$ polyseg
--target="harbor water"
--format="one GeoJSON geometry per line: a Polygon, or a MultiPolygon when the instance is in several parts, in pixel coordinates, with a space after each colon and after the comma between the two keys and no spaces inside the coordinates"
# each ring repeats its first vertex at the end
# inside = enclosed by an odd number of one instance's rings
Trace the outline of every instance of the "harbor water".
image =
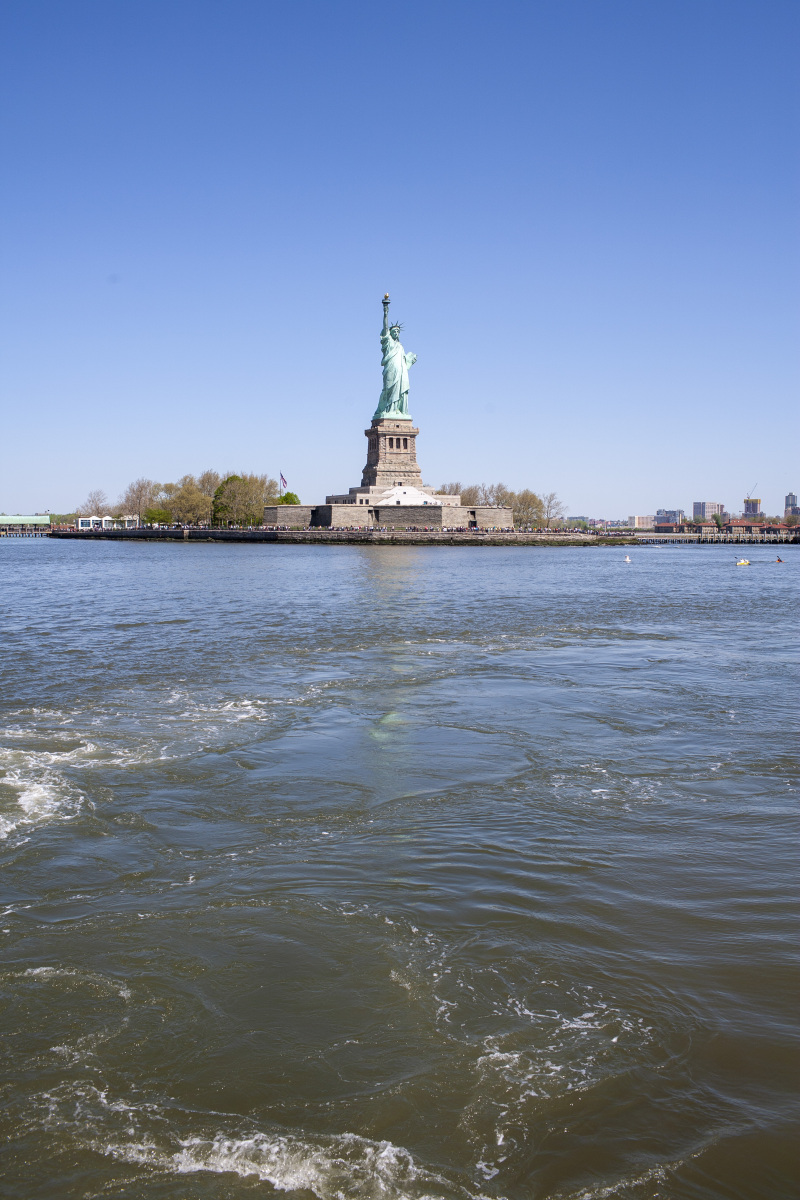
{"type": "Polygon", "coordinates": [[[2,694],[0,796],[3,1195],[16,1199],[215,1200],[278,1195],[295,1200],[561,1200],[785,1199],[800,1193],[798,978],[798,546],[749,548],[750,568],[737,568],[735,547],[455,548],[159,544],[10,539],[0,542],[2,694]]]}

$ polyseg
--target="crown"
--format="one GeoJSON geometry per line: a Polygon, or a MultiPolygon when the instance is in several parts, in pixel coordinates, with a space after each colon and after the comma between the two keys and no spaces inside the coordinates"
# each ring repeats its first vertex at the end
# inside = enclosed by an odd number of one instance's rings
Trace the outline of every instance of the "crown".
{"type": "Polygon", "coordinates": [[[396,329],[400,331],[404,328],[403,324],[397,321],[391,324],[389,328],[392,329],[396,329]]]}

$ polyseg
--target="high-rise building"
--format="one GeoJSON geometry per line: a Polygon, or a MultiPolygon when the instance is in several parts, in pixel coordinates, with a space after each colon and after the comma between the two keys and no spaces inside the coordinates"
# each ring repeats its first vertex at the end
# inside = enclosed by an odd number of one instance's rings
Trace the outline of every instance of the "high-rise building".
{"type": "Polygon", "coordinates": [[[785,497],[785,508],[792,508],[797,507],[798,503],[797,496],[795,493],[789,492],[785,497]]]}
{"type": "Polygon", "coordinates": [[[756,517],[761,515],[761,499],[746,497],[744,500],[744,516],[756,517]]]}
{"type": "Polygon", "coordinates": [[[695,501],[693,504],[693,518],[709,519],[716,515],[724,515],[725,511],[725,507],[723,503],[715,502],[707,502],[695,501]]]}

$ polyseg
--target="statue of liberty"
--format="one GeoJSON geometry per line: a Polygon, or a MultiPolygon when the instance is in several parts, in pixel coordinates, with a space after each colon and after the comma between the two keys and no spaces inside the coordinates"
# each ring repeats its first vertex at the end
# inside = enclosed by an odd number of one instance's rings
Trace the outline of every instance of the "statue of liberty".
{"type": "Polygon", "coordinates": [[[409,384],[408,369],[417,361],[417,356],[412,353],[406,354],[399,338],[402,325],[397,322],[389,326],[389,296],[387,292],[383,300],[383,327],[381,333],[383,388],[373,420],[393,416],[409,420],[408,399],[409,384]]]}

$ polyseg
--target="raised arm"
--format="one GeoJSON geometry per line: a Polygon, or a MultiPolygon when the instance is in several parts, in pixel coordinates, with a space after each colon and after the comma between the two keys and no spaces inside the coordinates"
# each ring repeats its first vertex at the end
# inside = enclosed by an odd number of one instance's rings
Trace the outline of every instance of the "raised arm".
{"type": "Polygon", "coordinates": [[[389,329],[389,321],[388,317],[389,307],[389,295],[387,292],[383,299],[383,325],[382,334],[387,336],[389,329]]]}

